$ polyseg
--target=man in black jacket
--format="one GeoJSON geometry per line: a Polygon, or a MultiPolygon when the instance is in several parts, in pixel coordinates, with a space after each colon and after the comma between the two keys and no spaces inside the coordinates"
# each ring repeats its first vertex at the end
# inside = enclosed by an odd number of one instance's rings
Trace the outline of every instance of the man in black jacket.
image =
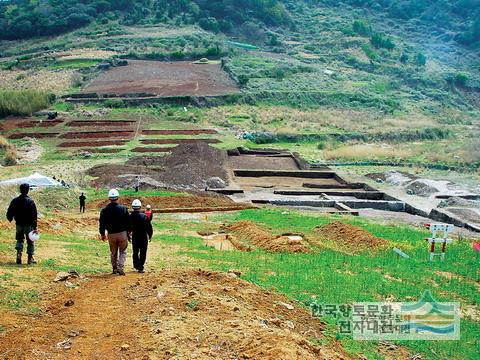
{"type": "Polygon", "coordinates": [[[15,218],[16,226],[16,247],[17,253],[16,264],[22,264],[22,254],[25,238],[27,241],[28,264],[35,264],[36,262],[34,258],[34,242],[30,240],[29,235],[30,231],[36,231],[37,227],[37,209],[35,203],[28,195],[30,187],[29,184],[20,184],[20,195],[12,200],[7,212],[7,218],[10,223],[15,218]]]}
{"type": "Polygon", "coordinates": [[[151,241],[153,234],[153,230],[151,222],[145,214],[140,211],[142,205],[139,199],[135,199],[132,204],[133,211],[130,215],[130,220],[133,255],[133,264],[135,269],[140,273],[144,273],[144,266],[147,254],[148,242],[151,241]]]}
{"type": "Polygon", "coordinates": [[[109,190],[109,198],[110,202],[106,207],[101,210],[99,222],[100,223],[99,230],[103,242],[107,239],[105,232],[108,231],[108,238],[111,255],[111,261],[113,272],[113,274],[125,275],[124,270],[123,270],[126,259],[128,243],[128,231],[130,230],[128,209],[124,206],[118,203],[119,194],[116,189],[109,190]]]}
{"type": "Polygon", "coordinates": [[[80,209],[80,213],[85,213],[86,207],[86,197],[83,192],[82,192],[80,196],[79,197],[80,209]]]}

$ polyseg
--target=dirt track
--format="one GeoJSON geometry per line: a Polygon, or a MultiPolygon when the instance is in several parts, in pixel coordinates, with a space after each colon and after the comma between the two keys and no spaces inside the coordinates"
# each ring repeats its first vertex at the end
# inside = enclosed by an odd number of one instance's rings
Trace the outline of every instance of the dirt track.
{"type": "Polygon", "coordinates": [[[311,317],[308,311],[296,305],[293,309],[289,309],[291,302],[283,296],[263,290],[230,274],[198,270],[162,270],[157,273],[137,274],[129,273],[124,277],[112,275],[95,276],[88,280],[78,280],[79,289],[68,289],[61,283],[52,284],[44,315],[32,318],[25,316],[17,328],[10,327],[13,318],[2,318],[2,322],[9,330],[0,334],[0,355],[5,359],[226,359],[347,359],[338,344],[320,347],[308,342],[313,338],[322,339],[323,323],[311,317]],[[69,349],[59,348],[62,341],[69,349]]]}
{"type": "Polygon", "coordinates": [[[114,68],[104,72],[90,83],[82,92],[87,93],[97,93],[101,94],[110,93],[122,94],[141,93],[152,93],[161,96],[213,96],[234,93],[239,91],[235,84],[222,69],[218,64],[195,64],[185,61],[172,62],[129,60],[128,66],[114,68]]]}

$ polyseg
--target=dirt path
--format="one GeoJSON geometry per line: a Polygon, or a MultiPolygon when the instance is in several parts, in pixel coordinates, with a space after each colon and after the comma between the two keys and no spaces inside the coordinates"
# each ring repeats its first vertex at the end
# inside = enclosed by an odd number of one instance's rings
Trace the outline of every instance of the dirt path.
{"type": "Polygon", "coordinates": [[[52,300],[46,302],[44,315],[36,317],[22,317],[16,328],[8,326],[6,331],[0,335],[0,358],[7,359],[235,359],[347,359],[338,344],[320,347],[311,344],[307,339],[322,338],[323,324],[310,316],[309,312],[302,308],[280,295],[266,291],[231,274],[210,272],[201,270],[162,270],[145,274],[128,273],[125,277],[111,275],[95,276],[90,279],[78,280],[78,289],[68,289],[61,283],[54,283],[49,296],[52,300]]]}

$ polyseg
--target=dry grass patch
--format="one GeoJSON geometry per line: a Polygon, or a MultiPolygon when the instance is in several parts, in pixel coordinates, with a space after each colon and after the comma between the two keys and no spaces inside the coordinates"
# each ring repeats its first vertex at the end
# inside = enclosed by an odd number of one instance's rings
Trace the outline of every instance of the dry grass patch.
{"type": "Polygon", "coordinates": [[[33,69],[29,70],[0,70],[0,88],[6,90],[13,90],[34,89],[40,91],[52,92],[56,94],[61,94],[67,91],[75,82],[78,78],[76,71],[68,69],[62,70],[33,69]]]}
{"type": "Polygon", "coordinates": [[[371,144],[356,144],[354,145],[350,145],[331,150],[324,150],[323,155],[326,160],[349,159],[349,160],[372,159],[405,159],[414,155],[413,151],[383,144],[379,145],[371,144]]]}

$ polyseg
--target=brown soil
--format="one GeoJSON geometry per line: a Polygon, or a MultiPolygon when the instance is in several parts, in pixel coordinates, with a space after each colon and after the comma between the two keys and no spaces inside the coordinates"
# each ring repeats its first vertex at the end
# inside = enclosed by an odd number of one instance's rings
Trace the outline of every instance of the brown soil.
{"type": "Polygon", "coordinates": [[[51,138],[56,137],[61,133],[56,132],[52,133],[35,133],[31,132],[33,133],[14,133],[8,136],[9,139],[21,139],[26,137],[33,138],[51,138]]]}
{"type": "Polygon", "coordinates": [[[229,239],[236,248],[244,251],[248,251],[254,248],[259,248],[271,252],[282,252],[305,253],[309,252],[310,250],[304,240],[291,240],[288,236],[282,235],[276,236],[261,226],[250,221],[239,221],[239,222],[226,226],[225,230],[233,234],[233,237],[229,239]]]}
{"type": "Polygon", "coordinates": [[[153,152],[151,153],[160,152],[171,152],[172,148],[173,147],[150,147],[152,148],[146,147],[137,147],[131,150],[131,151],[135,153],[146,153],[153,152]]]}
{"type": "Polygon", "coordinates": [[[204,142],[196,142],[191,144],[184,144],[174,147],[168,155],[153,157],[144,157],[149,161],[143,161],[143,157],[131,159],[124,166],[108,164],[96,166],[88,170],[87,174],[96,178],[95,183],[102,186],[110,186],[124,188],[132,188],[137,182],[137,175],[142,188],[170,188],[180,190],[203,190],[207,179],[214,177],[219,177],[228,183],[229,177],[227,170],[227,156],[225,151],[211,147],[204,142]]]}
{"type": "MultiPolygon", "coordinates": [[[[164,270],[160,273],[128,274],[124,277],[110,275],[94,276],[87,280],[75,280],[80,286],[76,289],[68,289],[61,283],[52,283],[50,292],[42,296],[50,298],[44,304],[44,314],[33,317],[23,316],[16,328],[9,324],[4,324],[8,330],[0,334],[0,353],[6,359],[190,359],[348,359],[338,342],[327,346],[314,345],[309,339],[323,339],[324,324],[311,316],[310,312],[296,305],[290,311],[287,307],[291,302],[284,296],[264,290],[259,287],[228,274],[200,270],[164,270]],[[70,344],[70,350],[62,349],[58,344],[62,342],[70,344]]],[[[9,320],[2,318],[2,324],[9,320]]]]}
{"type": "Polygon", "coordinates": [[[81,150],[92,153],[117,153],[126,149],[122,148],[117,148],[107,149],[93,148],[91,149],[79,149],[81,150]]]}
{"type": "Polygon", "coordinates": [[[356,226],[336,221],[319,227],[318,226],[315,230],[321,237],[323,239],[335,242],[339,247],[352,253],[356,253],[367,250],[377,250],[387,247],[388,243],[385,239],[376,237],[370,233],[356,226]]]}
{"type": "MultiPolygon", "coordinates": [[[[187,196],[151,196],[145,197],[125,196],[120,198],[120,202],[129,208],[134,199],[140,199],[143,205],[148,205],[147,204],[151,205],[153,209],[158,210],[185,208],[208,208],[238,206],[239,205],[229,198],[222,196],[210,196],[191,195],[187,196]]],[[[101,208],[108,204],[108,200],[101,199],[87,204],[89,208],[101,208]]],[[[249,204],[241,204],[246,206],[249,204]]]]}
{"type": "Polygon", "coordinates": [[[55,119],[57,120],[48,120],[40,121],[34,120],[30,121],[22,122],[16,125],[16,127],[21,128],[45,127],[52,127],[57,125],[63,123],[63,120],[59,119],[55,119]]]}
{"type": "Polygon", "coordinates": [[[72,147],[76,148],[81,147],[91,147],[112,146],[123,145],[127,143],[128,140],[104,140],[102,141],[88,141],[68,142],[64,142],[59,144],[58,147],[68,148],[72,147]]]}
{"type": "Polygon", "coordinates": [[[216,143],[220,143],[221,141],[217,139],[143,139],[139,141],[143,144],[151,145],[154,144],[192,144],[201,142],[206,143],[212,144],[216,143]]]}
{"type": "Polygon", "coordinates": [[[239,156],[230,156],[229,159],[230,167],[233,169],[258,169],[281,170],[298,170],[299,168],[295,160],[291,157],[276,157],[268,156],[246,155],[239,156]]]}
{"type": "Polygon", "coordinates": [[[114,127],[118,126],[119,127],[132,126],[137,122],[133,120],[78,120],[74,120],[76,121],[71,121],[67,123],[67,126],[74,127],[86,127],[90,126],[97,127],[107,127],[111,126],[114,127]]]}
{"type": "MultiPolygon", "coordinates": [[[[76,216],[56,215],[55,217],[49,218],[41,218],[38,222],[38,229],[40,233],[56,234],[77,233],[75,232],[82,233],[87,230],[96,231],[98,227],[98,217],[94,216],[76,216]]],[[[6,221],[0,221],[0,230],[4,230],[13,229],[13,225],[6,221]]]]}
{"type": "Polygon", "coordinates": [[[215,134],[219,133],[216,130],[212,129],[196,129],[190,130],[180,129],[178,130],[144,130],[143,129],[142,134],[149,135],[191,135],[210,134],[215,134]]]}
{"type": "Polygon", "coordinates": [[[132,137],[134,133],[133,131],[117,130],[112,130],[110,131],[105,131],[83,132],[70,132],[60,135],[61,138],[73,139],[92,138],[109,138],[118,137],[127,138],[132,137]]]}
{"type": "Polygon", "coordinates": [[[97,93],[101,94],[110,93],[122,94],[143,93],[152,93],[161,96],[213,96],[234,93],[239,91],[235,84],[223,70],[216,64],[199,65],[184,61],[170,62],[129,60],[129,66],[117,67],[104,72],[90,83],[82,92],[87,93],[97,93]]]}

